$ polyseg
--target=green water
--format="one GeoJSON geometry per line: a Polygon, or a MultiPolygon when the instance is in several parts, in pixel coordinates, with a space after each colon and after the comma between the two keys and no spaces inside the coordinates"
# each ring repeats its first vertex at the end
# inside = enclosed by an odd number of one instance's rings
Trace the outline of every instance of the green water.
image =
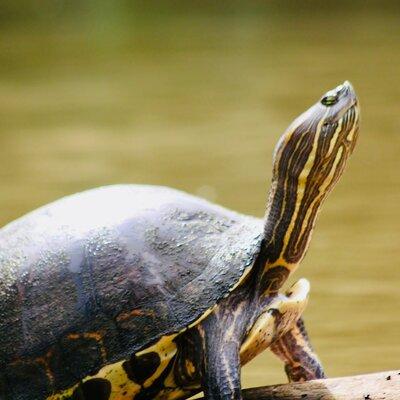
{"type": "MultiPolygon", "coordinates": [[[[313,286],[306,317],[313,342],[330,376],[398,368],[400,356],[400,208],[400,38],[400,8],[379,3],[350,8],[313,6],[301,9],[289,2],[284,6],[212,8],[200,9],[199,3],[170,14],[167,6],[127,13],[123,6],[115,9],[104,4],[87,9],[78,22],[71,11],[65,19],[50,13],[37,23],[3,23],[0,34],[0,225],[61,196],[99,185],[124,182],[160,184],[179,188],[205,197],[241,212],[262,216],[271,174],[271,155],[277,139],[289,123],[325,91],[347,79],[351,80],[358,93],[362,107],[362,126],[359,142],[342,180],[323,208],[308,255],[294,278],[307,277],[313,286]]],[[[243,379],[246,386],[286,381],[280,363],[265,352],[244,369],[243,379]]]]}

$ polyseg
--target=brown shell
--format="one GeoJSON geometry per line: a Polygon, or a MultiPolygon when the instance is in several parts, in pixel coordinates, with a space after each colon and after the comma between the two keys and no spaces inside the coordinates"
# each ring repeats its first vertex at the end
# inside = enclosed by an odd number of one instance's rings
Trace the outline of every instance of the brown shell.
{"type": "Polygon", "coordinates": [[[162,187],[123,185],[100,188],[68,197],[37,210],[0,229],[0,375],[0,391],[3,378],[3,391],[15,400],[40,398],[54,389],[59,390],[70,386],[81,378],[95,372],[102,366],[125,358],[167,334],[180,331],[198,319],[220,299],[228,294],[251,267],[259,251],[263,228],[260,220],[236,213],[182,192],[162,187]]]}

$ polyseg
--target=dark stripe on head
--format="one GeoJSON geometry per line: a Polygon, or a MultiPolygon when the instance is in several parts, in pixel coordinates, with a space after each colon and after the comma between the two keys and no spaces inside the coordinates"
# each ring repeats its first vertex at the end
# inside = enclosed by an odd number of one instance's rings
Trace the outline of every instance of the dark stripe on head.
{"type": "Polygon", "coordinates": [[[264,272],[266,279],[268,271],[278,265],[287,265],[289,271],[295,268],[306,252],[317,215],[323,201],[339,179],[344,169],[346,162],[354,147],[357,138],[358,128],[358,106],[356,96],[350,84],[346,83],[335,90],[335,100],[327,105],[323,102],[316,104],[298,118],[294,122],[281,139],[275,151],[272,186],[269,198],[264,232],[265,236],[262,257],[265,263],[264,272]]]}
{"type": "Polygon", "coordinates": [[[299,177],[304,168],[313,147],[313,141],[318,124],[318,120],[313,120],[307,127],[301,126],[295,130],[288,141],[281,150],[276,168],[277,176],[276,175],[277,185],[276,190],[269,215],[273,213],[276,218],[271,218],[275,224],[266,224],[265,231],[265,237],[271,239],[267,245],[269,262],[273,262],[277,260],[283,247],[284,236],[292,220],[294,212],[296,207],[298,182],[299,177]],[[309,133],[304,136],[304,129],[309,133]]]}

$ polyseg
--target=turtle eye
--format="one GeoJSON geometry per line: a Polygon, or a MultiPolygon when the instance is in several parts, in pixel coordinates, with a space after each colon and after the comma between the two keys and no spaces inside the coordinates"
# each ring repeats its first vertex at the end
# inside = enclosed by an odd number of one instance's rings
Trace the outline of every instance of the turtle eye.
{"type": "Polygon", "coordinates": [[[335,95],[326,95],[321,99],[321,103],[326,106],[331,106],[337,103],[338,99],[339,98],[335,95]]]}

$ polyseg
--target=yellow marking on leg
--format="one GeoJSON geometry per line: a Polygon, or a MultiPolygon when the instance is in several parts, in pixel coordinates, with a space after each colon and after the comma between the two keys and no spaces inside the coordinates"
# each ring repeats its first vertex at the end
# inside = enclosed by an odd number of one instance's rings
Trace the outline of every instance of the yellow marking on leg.
{"type": "Polygon", "coordinates": [[[303,361],[303,354],[298,353],[299,350],[306,353],[309,358],[320,365],[319,359],[311,347],[310,343],[304,336],[300,328],[296,325],[283,337],[275,343],[273,345],[272,350],[284,363],[286,367],[289,367],[289,373],[287,370],[287,374],[290,381],[304,381],[310,379],[315,379],[316,370],[313,369],[313,365],[303,361]],[[301,379],[292,379],[297,376],[295,370],[300,368],[301,379]]]}
{"type": "MultiPolygon", "coordinates": [[[[281,356],[283,361],[293,369],[301,367],[303,370],[307,371],[310,375],[314,375],[314,371],[309,369],[309,368],[293,358],[297,354],[293,354],[291,350],[284,341],[280,341],[279,346],[281,350],[281,356]]],[[[294,327],[291,333],[293,340],[297,342],[295,343],[299,346],[315,359],[316,357],[315,353],[310,348],[308,343],[304,341],[304,339],[299,331],[297,327],[294,327]]],[[[303,381],[306,379],[302,379],[298,381],[303,381]]]]}
{"type": "Polygon", "coordinates": [[[245,364],[261,352],[271,345],[272,342],[290,330],[294,326],[306,307],[308,301],[309,285],[307,279],[301,279],[291,287],[287,295],[279,295],[258,318],[249,332],[245,340],[241,346],[240,351],[241,363],[245,364]],[[281,315],[281,324],[277,326],[276,318],[271,312],[272,308],[278,310],[281,315]]]}

